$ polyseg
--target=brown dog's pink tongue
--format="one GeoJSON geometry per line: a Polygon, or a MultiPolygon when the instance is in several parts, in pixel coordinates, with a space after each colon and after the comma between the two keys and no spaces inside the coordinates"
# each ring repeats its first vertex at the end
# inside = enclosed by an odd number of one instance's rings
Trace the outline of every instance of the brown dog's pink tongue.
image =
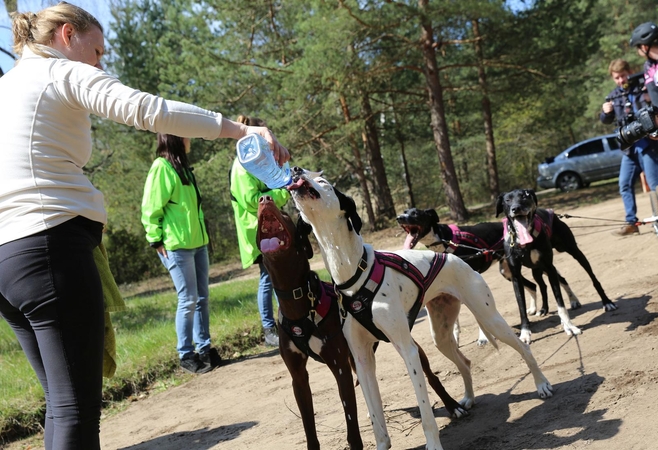
{"type": "Polygon", "coordinates": [[[533,239],[526,227],[517,220],[514,220],[513,223],[518,236],[519,244],[524,245],[531,243],[533,239]]]}
{"type": "Polygon", "coordinates": [[[408,233],[404,243],[403,249],[412,249],[413,239],[414,241],[414,237],[413,235],[408,233]]]}

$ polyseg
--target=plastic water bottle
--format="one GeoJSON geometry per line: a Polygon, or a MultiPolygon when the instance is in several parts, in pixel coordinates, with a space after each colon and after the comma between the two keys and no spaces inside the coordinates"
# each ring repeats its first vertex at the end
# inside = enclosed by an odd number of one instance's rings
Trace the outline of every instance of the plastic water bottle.
{"type": "Polygon", "coordinates": [[[276,161],[267,141],[261,136],[257,134],[248,134],[239,140],[236,145],[237,149],[237,156],[241,165],[250,173],[266,184],[268,188],[273,189],[283,187],[291,183],[292,179],[288,162],[281,167],[276,161]]]}

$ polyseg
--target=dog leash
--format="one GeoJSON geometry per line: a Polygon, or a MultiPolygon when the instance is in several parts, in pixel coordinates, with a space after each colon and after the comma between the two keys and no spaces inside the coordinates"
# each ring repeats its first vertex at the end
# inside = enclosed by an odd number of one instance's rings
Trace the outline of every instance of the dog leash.
{"type": "Polygon", "coordinates": [[[490,254],[495,254],[503,252],[501,249],[493,250],[495,249],[484,249],[460,243],[456,243],[451,240],[442,239],[440,242],[434,243],[427,246],[429,249],[433,246],[437,246],[440,244],[447,248],[455,248],[459,247],[475,251],[475,254],[472,255],[460,256],[460,259],[465,260],[472,259],[483,256],[486,258],[490,254]]]}
{"type": "MultiPolygon", "coordinates": [[[[569,227],[573,229],[578,228],[590,228],[608,226],[615,226],[621,223],[625,224],[628,223],[624,220],[614,219],[609,219],[597,217],[578,216],[567,214],[556,214],[557,217],[566,219],[573,218],[583,219],[590,220],[595,220],[608,222],[612,222],[614,224],[598,225],[591,225],[571,226],[569,227]]],[[[633,224],[637,226],[642,225],[652,224],[658,221],[658,216],[654,216],[643,220],[638,220],[633,224]]]]}

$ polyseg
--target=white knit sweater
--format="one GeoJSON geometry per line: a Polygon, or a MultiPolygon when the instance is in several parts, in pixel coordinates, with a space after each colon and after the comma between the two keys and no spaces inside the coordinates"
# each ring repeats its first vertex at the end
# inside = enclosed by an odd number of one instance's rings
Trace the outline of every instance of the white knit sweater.
{"type": "Polygon", "coordinates": [[[0,79],[0,245],[51,228],[79,215],[106,224],[106,215],[102,195],[84,175],[82,169],[90,158],[92,149],[90,113],[139,129],[197,138],[214,139],[220,135],[222,115],[179,102],[169,101],[128,87],[103,71],[86,64],[68,60],[64,55],[48,47],[41,47],[53,57],[47,58],[37,55],[25,46],[20,62],[0,79]]]}

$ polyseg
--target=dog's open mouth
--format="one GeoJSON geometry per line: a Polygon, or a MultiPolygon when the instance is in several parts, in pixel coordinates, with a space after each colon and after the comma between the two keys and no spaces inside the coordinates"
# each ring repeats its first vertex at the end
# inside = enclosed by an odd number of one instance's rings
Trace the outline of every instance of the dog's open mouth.
{"type": "Polygon", "coordinates": [[[268,211],[264,211],[259,214],[258,225],[258,247],[263,254],[276,252],[288,249],[293,241],[287,229],[276,214],[268,211]]]}
{"type": "Polygon", "coordinates": [[[403,249],[413,249],[419,241],[420,237],[421,227],[416,225],[412,225],[404,224],[406,225],[401,225],[407,234],[404,244],[403,249]]]}
{"type": "Polygon", "coordinates": [[[530,233],[530,225],[531,223],[528,215],[517,215],[513,217],[513,222],[514,228],[517,234],[519,243],[522,245],[526,245],[533,241],[533,239],[530,233]]]}
{"type": "Polygon", "coordinates": [[[303,177],[299,176],[293,178],[293,183],[286,187],[290,192],[295,194],[301,197],[308,196],[314,199],[319,199],[320,195],[316,189],[312,186],[310,182],[303,177]]]}

